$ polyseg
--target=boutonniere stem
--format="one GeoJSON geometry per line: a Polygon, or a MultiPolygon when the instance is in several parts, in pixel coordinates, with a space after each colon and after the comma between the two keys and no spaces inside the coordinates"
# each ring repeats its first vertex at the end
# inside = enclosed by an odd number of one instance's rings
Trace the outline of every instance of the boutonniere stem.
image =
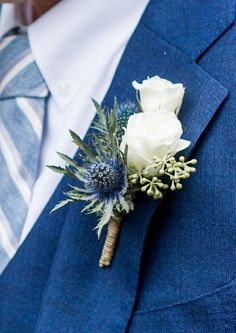
{"type": "Polygon", "coordinates": [[[115,251],[118,241],[120,231],[122,222],[123,220],[123,216],[121,215],[119,216],[111,216],[109,221],[108,224],[107,233],[106,237],[101,256],[99,262],[99,266],[102,267],[108,266],[110,265],[115,252],[115,251]]]}

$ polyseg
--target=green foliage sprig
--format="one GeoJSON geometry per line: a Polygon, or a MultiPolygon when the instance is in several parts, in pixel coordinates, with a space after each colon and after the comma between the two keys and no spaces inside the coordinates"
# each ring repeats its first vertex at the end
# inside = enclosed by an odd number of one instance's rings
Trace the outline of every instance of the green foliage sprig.
{"type": "Polygon", "coordinates": [[[169,188],[173,191],[177,190],[182,189],[182,185],[181,181],[186,179],[190,177],[190,174],[196,172],[196,168],[192,166],[196,165],[197,161],[195,158],[189,161],[186,161],[184,156],[179,157],[179,161],[174,157],[172,152],[169,150],[166,154],[163,159],[161,159],[155,156],[153,158],[153,164],[146,168],[145,168],[138,172],[130,167],[129,174],[129,180],[131,184],[136,187],[136,191],[141,191],[146,193],[146,194],[154,199],[161,199],[163,196],[163,191],[169,188]],[[167,183],[169,177],[171,184],[167,183]]]}

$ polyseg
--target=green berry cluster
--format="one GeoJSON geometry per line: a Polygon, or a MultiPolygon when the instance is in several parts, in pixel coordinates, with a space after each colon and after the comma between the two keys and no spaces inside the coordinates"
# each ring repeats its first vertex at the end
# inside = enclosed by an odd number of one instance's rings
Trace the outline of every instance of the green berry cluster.
{"type": "Polygon", "coordinates": [[[182,181],[190,177],[190,174],[196,172],[196,168],[193,166],[197,164],[197,159],[193,159],[187,162],[184,156],[181,156],[177,161],[176,159],[171,151],[168,151],[162,160],[156,156],[153,156],[153,164],[150,166],[145,168],[138,172],[133,168],[129,169],[130,174],[129,176],[129,180],[131,184],[131,187],[135,187],[143,192],[146,192],[148,196],[153,197],[153,199],[161,199],[163,196],[163,191],[169,188],[173,191],[177,190],[182,189],[182,181]],[[166,182],[168,177],[171,182],[170,184],[166,182]]]}

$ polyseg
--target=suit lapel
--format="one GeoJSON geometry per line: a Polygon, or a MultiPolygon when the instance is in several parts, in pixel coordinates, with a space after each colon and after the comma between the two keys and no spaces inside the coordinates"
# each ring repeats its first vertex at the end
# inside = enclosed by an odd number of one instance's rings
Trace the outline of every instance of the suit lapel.
{"type": "MultiPolygon", "coordinates": [[[[97,223],[95,216],[81,215],[82,204],[71,205],[54,214],[49,216],[49,212],[58,198],[62,199],[66,184],[69,180],[63,179],[51,201],[48,205],[20,250],[1,278],[0,291],[3,296],[1,303],[2,312],[6,323],[13,318],[21,318],[26,311],[31,318],[31,325],[35,328],[34,332],[74,332],[78,331],[83,332],[124,333],[131,315],[136,295],[141,257],[149,224],[154,213],[161,203],[140,195],[137,199],[135,211],[125,217],[118,248],[112,266],[107,269],[99,269],[98,262],[104,239],[97,241],[96,235],[92,230],[97,223]],[[17,291],[17,310],[14,306],[15,291],[17,291]]],[[[188,151],[189,155],[211,119],[227,95],[227,90],[199,67],[187,56],[160,38],[144,24],[151,14],[148,8],[130,41],[117,70],[111,86],[104,101],[104,105],[112,105],[114,96],[117,96],[119,101],[134,100],[134,93],[131,83],[133,79],[140,81],[146,77],[157,74],[174,82],[182,82],[186,88],[186,93],[180,117],[184,127],[185,138],[191,140],[191,145],[188,151]]],[[[29,325],[27,319],[24,325],[29,325]]]]}
{"type": "Polygon", "coordinates": [[[197,59],[234,23],[235,17],[235,0],[218,0],[198,1],[186,0],[188,1],[178,0],[157,0],[155,1],[151,1],[146,13],[149,14],[144,17],[144,24],[154,30],[159,36],[187,54],[193,59],[197,59]]]}

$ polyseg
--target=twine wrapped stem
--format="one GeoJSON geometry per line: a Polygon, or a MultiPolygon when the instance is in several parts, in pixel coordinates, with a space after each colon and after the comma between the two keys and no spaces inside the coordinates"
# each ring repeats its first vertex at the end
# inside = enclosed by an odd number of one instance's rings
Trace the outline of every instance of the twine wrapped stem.
{"type": "Polygon", "coordinates": [[[118,240],[122,222],[123,218],[123,216],[111,216],[108,225],[107,233],[105,241],[99,263],[99,267],[105,267],[110,265],[115,252],[118,240]]]}

